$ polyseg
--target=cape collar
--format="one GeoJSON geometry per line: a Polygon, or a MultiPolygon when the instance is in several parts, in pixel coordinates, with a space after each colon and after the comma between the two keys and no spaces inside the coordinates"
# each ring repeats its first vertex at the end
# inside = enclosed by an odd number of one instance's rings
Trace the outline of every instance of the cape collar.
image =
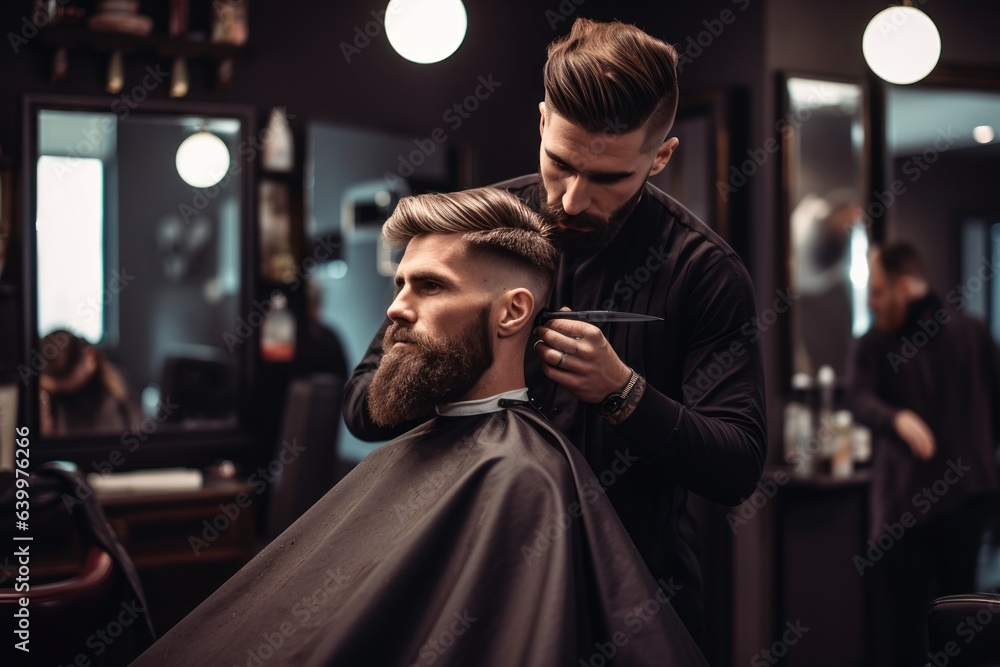
{"type": "Polygon", "coordinates": [[[491,413],[504,409],[499,403],[504,400],[528,401],[528,392],[527,387],[498,394],[487,398],[474,400],[443,404],[436,407],[437,414],[441,416],[455,417],[491,413]]]}

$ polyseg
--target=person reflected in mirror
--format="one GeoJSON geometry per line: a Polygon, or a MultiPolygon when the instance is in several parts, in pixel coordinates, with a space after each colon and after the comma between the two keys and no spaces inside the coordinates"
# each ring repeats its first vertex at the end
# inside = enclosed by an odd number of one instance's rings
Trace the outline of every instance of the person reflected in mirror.
{"type": "Polygon", "coordinates": [[[92,433],[124,433],[142,420],[130,401],[127,385],[119,372],[97,347],[85,339],[63,329],[50,332],[41,340],[40,350],[58,350],[47,362],[40,375],[40,427],[44,436],[92,433]]]}
{"type": "Polygon", "coordinates": [[[985,519],[999,491],[996,455],[1000,429],[1000,354],[986,324],[961,312],[963,304],[955,290],[943,300],[930,287],[917,249],[909,242],[894,242],[875,249],[870,256],[869,303],[875,327],[856,342],[849,365],[847,399],[855,418],[873,430],[873,474],[870,503],[869,549],[854,560],[859,573],[873,575],[878,665],[919,665],[927,661],[925,609],[936,596],[974,592],[976,563],[985,519]]]}
{"type": "Polygon", "coordinates": [[[307,326],[300,360],[299,375],[308,375],[321,373],[333,375],[346,382],[348,372],[347,363],[340,337],[322,322],[321,317],[323,294],[321,286],[314,280],[307,282],[307,326]]]}

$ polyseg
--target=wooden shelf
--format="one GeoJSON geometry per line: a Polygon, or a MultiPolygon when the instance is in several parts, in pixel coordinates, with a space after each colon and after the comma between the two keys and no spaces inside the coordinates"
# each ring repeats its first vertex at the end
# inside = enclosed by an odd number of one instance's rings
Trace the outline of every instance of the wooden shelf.
{"type": "Polygon", "coordinates": [[[246,55],[248,51],[246,46],[154,34],[146,35],[91,30],[83,25],[52,25],[39,30],[39,35],[43,43],[54,48],[78,48],[82,47],[105,52],[121,51],[127,53],[144,53],[162,57],[173,58],[177,57],[196,58],[204,57],[219,60],[234,59],[246,55]]]}

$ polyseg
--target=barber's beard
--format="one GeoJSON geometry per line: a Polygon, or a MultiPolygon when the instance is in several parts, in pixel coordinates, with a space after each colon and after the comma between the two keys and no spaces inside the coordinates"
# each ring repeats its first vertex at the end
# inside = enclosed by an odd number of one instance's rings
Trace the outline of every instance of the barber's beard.
{"type": "Polygon", "coordinates": [[[431,412],[438,405],[456,401],[464,397],[493,363],[493,357],[488,325],[490,311],[488,305],[466,328],[453,337],[433,339],[393,323],[386,331],[383,341],[383,357],[370,386],[368,394],[368,408],[373,421],[380,426],[392,426],[431,412]],[[392,347],[397,342],[409,342],[415,345],[392,347]]]}
{"type": "Polygon", "coordinates": [[[607,247],[620,230],[626,220],[636,207],[642,195],[643,187],[639,188],[629,199],[606,219],[585,213],[569,216],[563,209],[560,203],[549,205],[549,195],[540,176],[541,200],[541,213],[552,223],[556,225],[554,232],[555,243],[561,251],[575,254],[592,255],[607,247]]]}

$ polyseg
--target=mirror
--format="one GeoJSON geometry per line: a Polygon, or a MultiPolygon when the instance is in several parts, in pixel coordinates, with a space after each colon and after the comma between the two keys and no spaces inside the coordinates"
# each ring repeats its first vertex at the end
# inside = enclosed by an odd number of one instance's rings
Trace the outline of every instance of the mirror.
{"type": "Polygon", "coordinates": [[[867,255],[869,238],[866,211],[869,190],[866,170],[867,156],[864,88],[858,83],[786,74],[782,79],[783,113],[778,130],[782,132],[783,156],[780,205],[787,247],[786,275],[778,281],[797,297],[789,317],[790,339],[785,346],[791,363],[783,382],[787,385],[793,373],[805,373],[813,377],[822,365],[831,365],[839,377],[843,375],[851,341],[868,330],[870,323],[867,305],[867,255]]]}
{"type": "Polygon", "coordinates": [[[888,178],[903,193],[887,213],[887,238],[911,240],[921,253],[930,284],[948,306],[988,322],[995,338],[1000,340],[1000,292],[993,281],[1000,257],[1000,207],[995,194],[995,179],[1000,170],[1000,143],[995,135],[1000,128],[1000,88],[988,89],[963,81],[940,76],[926,83],[905,87],[891,87],[886,94],[886,163],[888,178]]]}
{"type": "Polygon", "coordinates": [[[28,377],[37,391],[36,422],[45,438],[108,437],[145,440],[155,432],[234,430],[241,426],[241,412],[252,345],[237,325],[250,295],[247,197],[251,172],[246,166],[250,112],[240,109],[144,104],[134,110],[95,101],[30,98],[27,107],[28,228],[33,235],[27,332],[28,377]]]}

